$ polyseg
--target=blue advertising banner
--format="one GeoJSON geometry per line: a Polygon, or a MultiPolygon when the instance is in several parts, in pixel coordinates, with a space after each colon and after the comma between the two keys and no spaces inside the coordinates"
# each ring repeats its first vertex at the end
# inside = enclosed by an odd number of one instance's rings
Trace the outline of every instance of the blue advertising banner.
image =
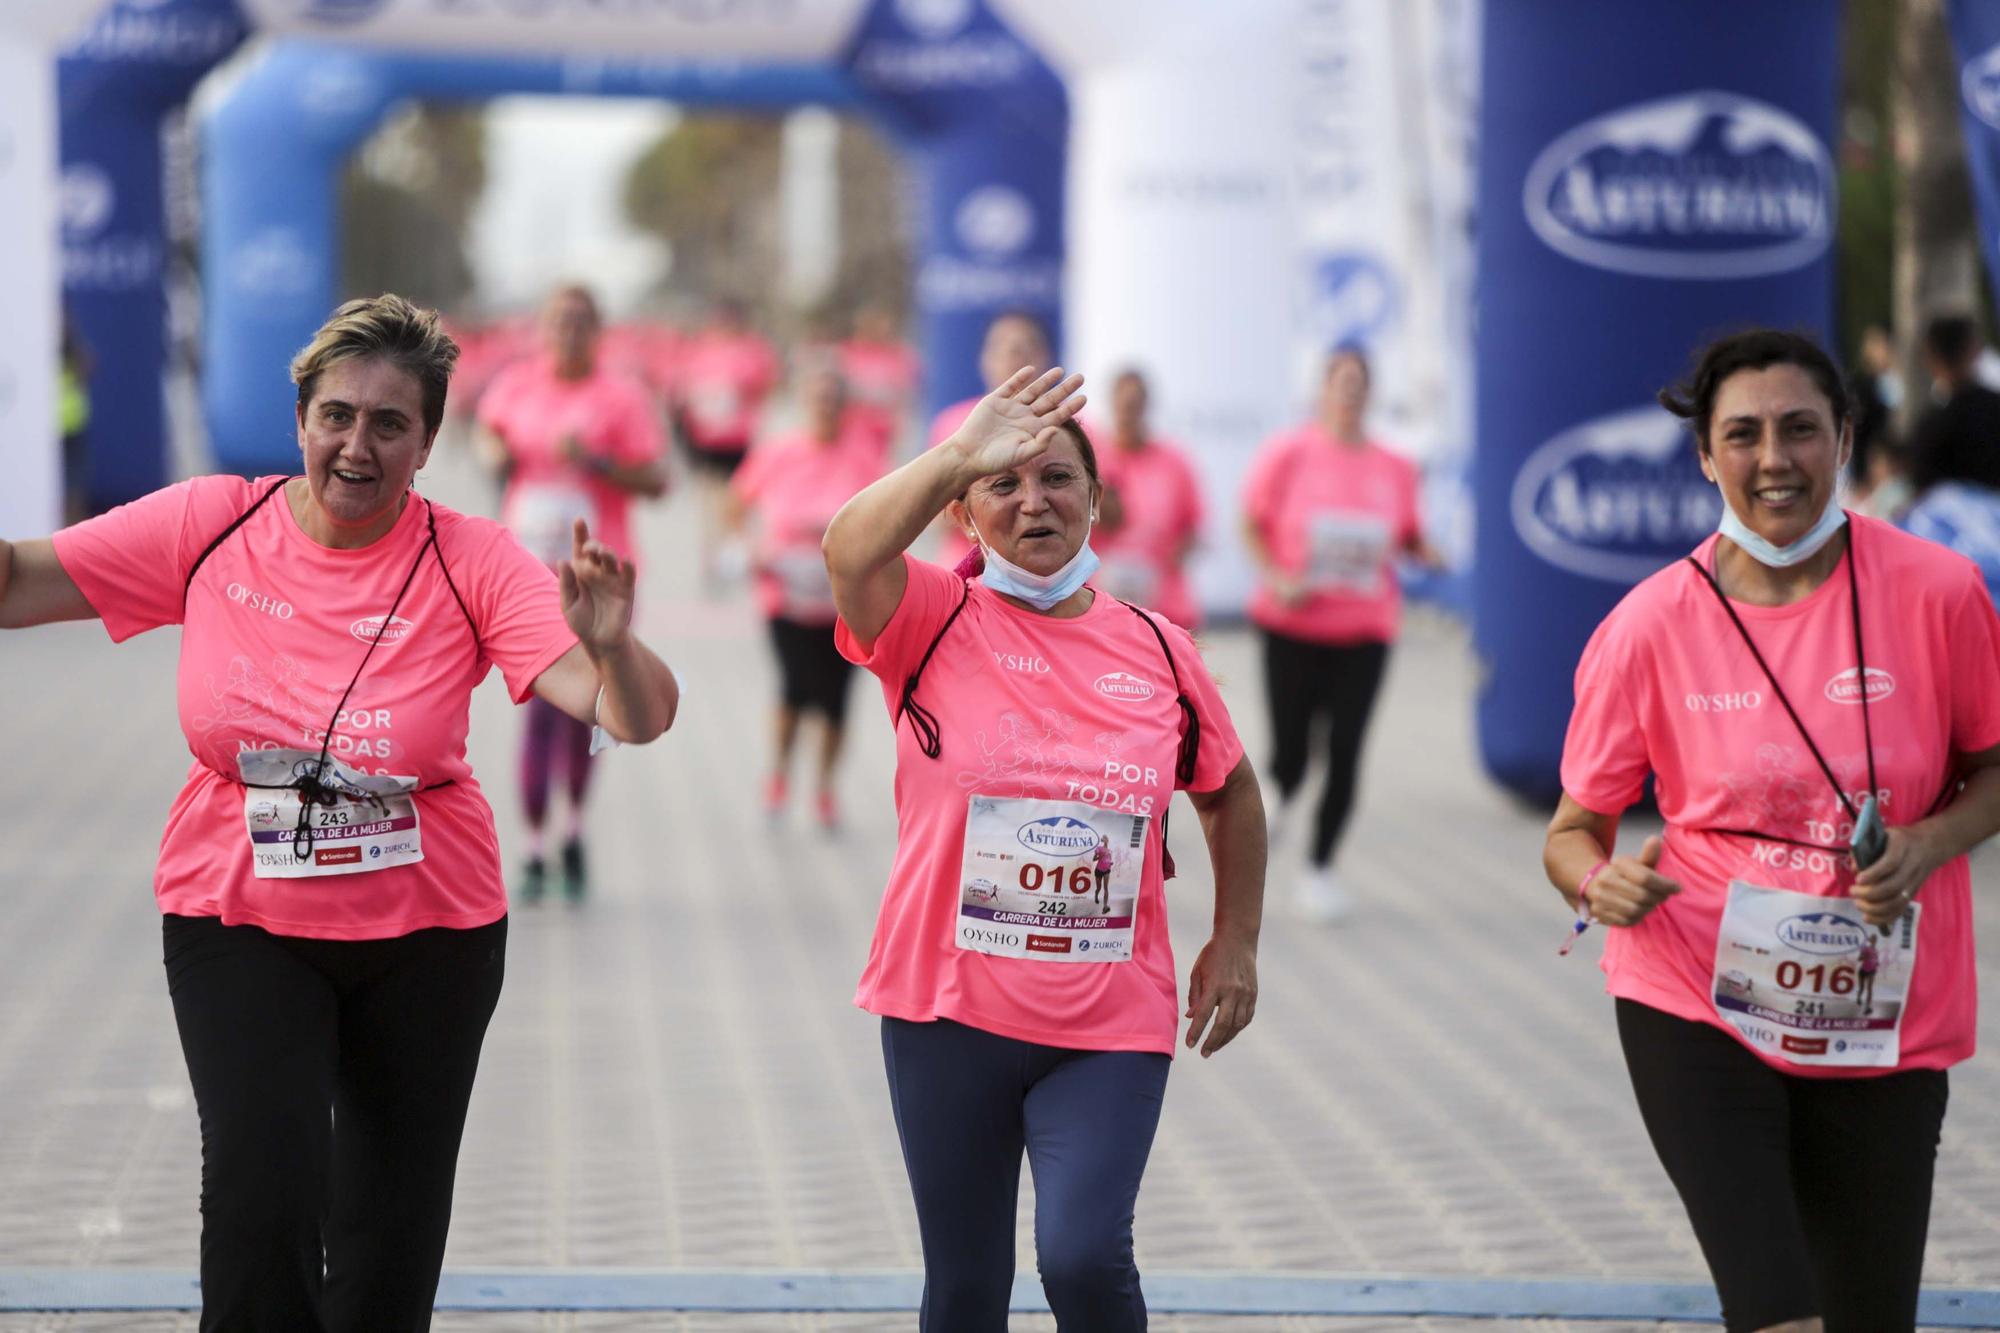
{"type": "Polygon", "coordinates": [[[1589,634],[1629,587],[1692,548],[1716,527],[1721,500],[1699,473],[1691,434],[1653,402],[1657,390],[1683,373],[1692,350],[1719,332],[1756,323],[1825,333],[1830,324],[1840,6],[1820,0],[1684,0],[1672,5],[1605,4],[1600,0],[1541,0],[1487,6],[1483,56],[1484,105],[1479,147],[1476,530],[1473,570],[1474,641],[1483,669],[1476,723],[1484,766],[1501,785],[1532,801],[1554,801],[1576,663],[1589,634]]]}
{"type": "Polygon", "coordinates": [[[1949,0],[1948,20],[1960,70],[1961,120],[1968,164],[1975,192],[1982,240],[1980,250],[1989,275],[2000,282],[2000,7],[1987,0],[1949,0]]]}
{"type": "Polygon", "coordinates": [[[86,432],[85,490],[88,508],[99,511],[156,489],[167,480],[168,442],[161,382],[166,363],[166,229],[161,137],[164,117],[184,102],[198,81],[243,41],[246,26],[233,0],[118,0],[59,61],[58,76],[64,302],[91,361],[92,420],[86,432]]]}

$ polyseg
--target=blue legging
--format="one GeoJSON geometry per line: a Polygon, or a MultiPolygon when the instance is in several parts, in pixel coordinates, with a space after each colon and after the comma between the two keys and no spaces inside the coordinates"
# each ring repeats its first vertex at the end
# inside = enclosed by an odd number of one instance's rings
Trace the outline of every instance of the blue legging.
{"type": "Polygon", "coordinates": [[[1132,1243],[1135,1202],[1156,1129],[1171,1061],[1164,1053],[1077,1051],[1006,1038],[947,1020],[916,1022],[884,1018],[882,1039],[890,1093],[919,1221],[926,1280],[919,1328],[928,1333],[1005,1333],[1015,1265],[1015,1231],[1021,1154],[1026,1150],[1036,1189],[1035,1232],[1039,1272],[1047,1297],[1062,1333],[1142,1333],[1148,1323],[1132,1243]]]}

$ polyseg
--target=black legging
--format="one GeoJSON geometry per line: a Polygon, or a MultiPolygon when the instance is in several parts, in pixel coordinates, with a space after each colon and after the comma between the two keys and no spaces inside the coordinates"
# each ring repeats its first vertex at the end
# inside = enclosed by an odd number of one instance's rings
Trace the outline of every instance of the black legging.
{"type": "Polygon", "coordinates": [[[398,1333],[428,1329],[446,1240],[458,1149],[483,1036],[502,986],[507,920],[470,930],[426,929],[392,940],[330,941],[276,936],[251,925],[225,926],[216,918],[167,915],[163,924],[165,968],[200,1118],[202,1142],[201,1330],[205,1333],[398,1333]]]}
{"type": "Polygon", "coordinates": [[[1810,1078],[1779,1072],[1720,1029],[1619,998],[1616,1003],[1619,1032],[1639,1108],[1658,1155],[1683,1201],[1720,1296],[1726,1327],[1733,1333],[1819,1315],[1829,1333],[1895,1333],[1915,1326],[1936,1155],[1948,1094],[1948,1076],[1942,1070],[1913,1070],[1850,1078],[1810,1078]]]}
{"type": "Polygon", "coordinates": [[[1329,864],[1353,806],[1357,773],[1365,734],[1386,665],[1389,647],[1386,643],[1323,644],[1297,639],[1266,629],[1262,631],[1266,688],[1274,741],[1270,775],[1283,799],[1289,800],[1303,782],[1314,727],[1322,716],[1326,718],[1328,771],[1313,833],[1309,862],[1317,867],[1329,864]]]}

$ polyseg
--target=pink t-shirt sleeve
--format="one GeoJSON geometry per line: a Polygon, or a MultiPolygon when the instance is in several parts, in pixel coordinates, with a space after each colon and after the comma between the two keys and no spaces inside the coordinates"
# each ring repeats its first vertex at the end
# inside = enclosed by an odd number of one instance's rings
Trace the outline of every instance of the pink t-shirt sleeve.
{"type": "Polygon", "coordinates": [[[1575,703],[1566,738],[1561,765],[1562,788],[1575,802],[1598,814],[1620,814],[1639,799],[1652,764],[1641,720],[1629,693],[1632,669],[1616,609],[1588,642],[1575,673],[1575,703]]]}
{"type": "Polygon", "coordinates": [[[96,612],[115,643],[156,627],[181,623],[187,574],[204,548],[276,481],[275,477],[252,484],[236,477],[204,477],[178,483],[55,533],[52,539],[57,559],[96,612]]]}
{"type": "Polygon", "coordinates": [[[1949,637],[1952,747],[1961,754],[1972,754],[2000,745],[2000,618],[1982,582],[1968,569],[1949,637]]]}
{"type": "Polygon", "coordinates": [[[562,616],[557,579],[552,570],[525,550],[506,528],[485,518],[461,517],[444,538],[449,570],[469,610],[483,654],[499,668],[515,703],[527,701],[536,679],[578,642],[562,616]]]}
{"type": "Polygon", "coordinates": [[[958,606],[964,594],[964,581],[948,570],[928,562],[904,555],[907,583],[903,598],[872,646],[863,649],[843,619],[835,623],[836,646],[845,658],[885,680],[900,680],[914,669],[939,629],[958,606]]]}
{"type": "Polygon", "coordinates": [[[773,471],[771,460],[777,451],[767,444],[753,448],[730,481],[729,488],[738,500],[746,504],[754,503],[767,488],[773,471]]]}
{"type": "Polygon", "coordinates": [[[1270,539],[1269,527],[1275,516],[1278,482],[1282,470],[1281,457],[1284,451],[1279,441],[1266,442],[1254,457],[1246,475],[1243,491],[1244,513],[1262,533],[1267,543],[1270,539]]]}
{"type": "Polygon", "coordinates": [[[1220,788],[1246,752],[1218,687],[1191,635],[1170,621],[1158,616],[1152,617],[1167,638],[1181,684],[1195,710],[1200,727],[1200,745],[1192,781],[1185,783],[1176,782],[1176,788],[1199,792],[1213,791],[1220,788]]]}

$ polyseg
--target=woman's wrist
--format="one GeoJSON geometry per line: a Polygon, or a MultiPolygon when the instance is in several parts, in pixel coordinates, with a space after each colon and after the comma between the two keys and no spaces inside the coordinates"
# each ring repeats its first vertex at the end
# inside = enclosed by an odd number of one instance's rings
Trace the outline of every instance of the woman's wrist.
{"type": "Polygon", "coordinates": [[[617,639],[603,645],[586,640],[580,640],[588,657],[601,673],[605,667],[616,665],[636,651],[637,642],[628,625],[617,639]]]}

